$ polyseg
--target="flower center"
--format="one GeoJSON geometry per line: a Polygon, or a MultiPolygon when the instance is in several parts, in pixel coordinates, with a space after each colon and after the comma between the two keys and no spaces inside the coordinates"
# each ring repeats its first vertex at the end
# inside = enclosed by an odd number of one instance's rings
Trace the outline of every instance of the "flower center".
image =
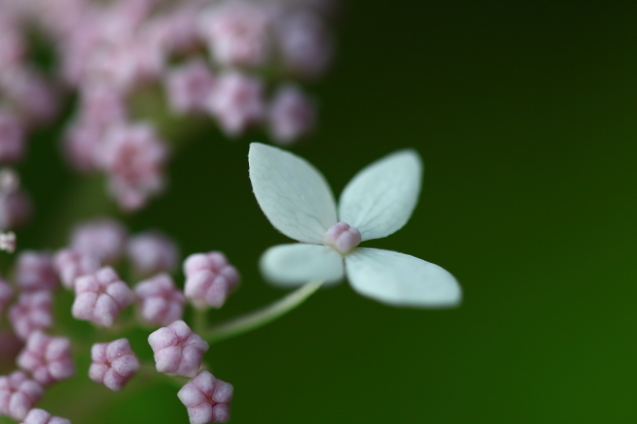
{"type": "Polygon", "coordinates": [[[346,223],[341,221],[332,226],[326,233],[324,237],[324,244],[333,248],[343,255],[347,254],[357,246],[361,241],[361,233],[357,228],[353,227],[346,223]]]}

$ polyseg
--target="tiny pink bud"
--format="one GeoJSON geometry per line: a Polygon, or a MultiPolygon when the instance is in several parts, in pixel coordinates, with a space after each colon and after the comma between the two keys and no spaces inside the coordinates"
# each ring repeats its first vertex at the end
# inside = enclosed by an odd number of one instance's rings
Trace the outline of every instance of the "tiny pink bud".
{"type": "Polygon", "coordinates": [[[27,414],[37,403],[43,395],[43,389],[37,382],[30,380],[24,372],[20,371],[16,371],[7,376],[0,376],[0,413],[8,416],[17,420],[21,420],[25,418],[27,414]]]}
{"type": "Polygon", "coordinates": [[[127,252],[130,260],[136,273],[141,276],[146,276],[165,271],[171,271],[176,267],[178,259],[178,251],[174,241],[159,231],[149,231],[134,236],[129,239],[127,246],[127,252]]]}
{"type": "Polygon", "coordinates": [[[140,368],[139,360],[131,348],[128,339],[122,338],[111,342],[94,344],[91,350],[92,363],[89,370],[89,377],[96,382],[104,384],[106,387],[114,391],[121,391],[132,377],[135,375],[140,368]]]}
{"type": "Polygon", "coordinates": [[[230,417],[230,405],[233,395],[233,386],[230,384],[215,378],[211,373],[206,370],[202,370],[190,381],[183,386],[178,393],[178,397],[187,408],[191,424],[226,423],[230,417]]]}
{"type": "Polygon", "coordinates": [[[51,414],[44,410],[35,408],[36,409],[31,409],[24,420],[21,424],[71,424],[71,421],[67,419],[51,415],[51,414]]]}
{"type": "Polygon", "coordinates": [[[175,285],[171,277],[167,274],[159,274],[153,278],[143,281],[136,285],[134,289],[139,303],[139,313],[143,321],[149,324],[166,326],[182,318],[185,302],[185,298],[183,294],[175,285]]]}
{"type": "Polygon", "coordinates": [[[50,254],[27,250],[20,253],[18,258],[16,276],[15,276],[17,285],[24,291],[49,290],[53,290],[58,287],[59,281],[50,254]]]}
{"type": "Polygon", "coordinates": [[[41,290],[41,291],[28,292],[20,294],[17,302],[9,309],[9,317],[16,335],[25,341],[33,331],[47,329],[53,325],[52,304],[52,296],[50,291],[41,290]]]}
{"type": "Polygon", "coordinates": [[[120,312],[131,304],[134,300],[134,294],[130,288],[122,281],[114,270],[110,267],[104,267],[93,273],[79,277],[75,281],[75,289],[76,297],[72,309],[73,316],[78,319],[88,320],[98,325],[105,327],[111,327],[120,312]]]}
{"type": "Polygon", "coordinates": [[[208,65],[202,59],[193,59],[185,64],[171,70],[166,75],[165,82],[170,106],[173,112],[177,114],[194,113],[204,112],[207,100],[215,86],[215,79],[208,65]]]}
{"type": "Polygon", "coordinates": [[[73,289],[76,278],[95,272],[99,267],[99,262],[96,258],[89,254],[83,253],[77,250],[71,249],[64,249],[57,252],[54,257],[54,266],[64,286],[69,289],[73,289]]]}
{"type": "Polygon", "coordinates": [[[203,356],[209,347],[208,343],[202,340],[200,336],[192,332],[188,325],[183,321],[179,320],[174,322],[167,327],[163,327],[150,334],[148,340],[150,345],[154,352],[157,371],[164,373],[189,377],[194,377],[200,368],[203,356]]]}
{"type": "Polygon", "coordinates": [[[98,218],[80,224],[74,228],[71,238],[71,248],[86,254],[91,255],[99,259],[101,264],[112,264],[118,260],[124,248],[127,232],[122,224],[114,220],[107,218],[98,218]]]}
{"type": "Polygon", "coordinates": [[[277,92],[269,107],[268,120],[272,137],[280,144],[287,145],[295,141],[299,138],[307,135],[312,131],[315,121],[315,110],[314,105],[311,101],[300,89],[293,85],[283,85],[277,92]]]}
{"type": "Polygon", "coordinates": [[[230,136],[237,136],[248,127],[262,121],[265,111],[265,107],[263,95],[263,83],[258,79],[250,77],[235,71],[231,71],[223,74],[218,78],[216,86],[208,100],[208,110],[217,118],[222,129],[230,136]]]}
{"type": "Polygon", "coordinates": [[[346,223],[341,221],[331,227],[326,233],[324,237],[324,244],[330,246],[343,255],[348,253],[356,247],[361,241],[361,235],[359,230],[346,223]]]}
{"type": "Polygon", "coordinates": [[[47,386],[55,382],[71,378],[75,375],[75,368],[72,357],[71,348],[71,340],[65,337],[50,337],[40,331],[33,331],[27,340],[26,346],[17,358],[18,365],[25,370],[30,371],[34,379],[43,386],[47,386]]]}
{"type": "Polygon", "coordinates": [[[189,299],[199,308],[203,308],[207,306],[211,306],[219,308],[223,305],[229,293],[237,287],[239,280],[239,275],[235,267],[229,264],[225,256],[220,252],[210,252],[206,254],[194,254],[189,256],[184,263],[184,272],[187,278],[185,285],[185,295],[189,299]]]}

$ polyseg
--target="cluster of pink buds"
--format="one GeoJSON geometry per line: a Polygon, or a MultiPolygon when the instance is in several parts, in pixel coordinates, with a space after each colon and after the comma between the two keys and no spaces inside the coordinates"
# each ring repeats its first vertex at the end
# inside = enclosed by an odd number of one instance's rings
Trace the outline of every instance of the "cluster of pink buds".
{"type": "Polygon", "coordinates": [[[14,419],[19,420],[25,419],[28,413],[39,401],[43,394],[43,389],[38,383],[32,380],[22,371],[16,371],[7,376],[0,376],[0,414],[6,415],[14,419]]]}
{"type": "Polygon", "coordinates": [[[89,377],[93,380],[104,385],[108,388],[114,391],[121,391],[132,377],[139,371],[140,365],[138,358],[132,350],[129,341],[124,338],[107,343],[99,343],[92,346],[91,353],[92,363],[89,370],[89,377]]]}
{"type": "Polygon", "coordinates": [[[224,423],[228,421],[230,417],[230,408],[229,404],[233,396],[233,386],[230,384],[217,379],[208,371],[202,370],[178,392],[178,397],[187,408],[191,424],[224,423]]]}
{"type": "Polygon", "coordinates": [[[47,386],[55,382],[70,378],[75,375],[75,367],[72,359],[71,350],[71,340],[65,337],[51,337],[39,331],[34,331],[29,337],[24,349],[17,358],[17,362],[20,367],[30,372],[35,380],[43,386],[47,386]]]}

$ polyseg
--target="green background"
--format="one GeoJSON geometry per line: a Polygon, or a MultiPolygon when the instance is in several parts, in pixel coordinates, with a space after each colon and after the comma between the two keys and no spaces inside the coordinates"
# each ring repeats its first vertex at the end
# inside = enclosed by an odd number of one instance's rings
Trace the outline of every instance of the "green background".
{"type": "MultiPolygon", "coordinates": [[[[339,54],[333,71],[314,91],[321,105],[320,127],[314,142],[291,149],[320,168],[337,194],[364,165],[398,148],[415,147],[426,162],[425,183],[420,203],[407,226],[393,236],[364,244],[400,251],[437,263],[453,273],[464,288],[464,304],[453,310],[416,310],[391,308],[355,294],[347,283],[319,292],[298,309],[259,331],[214,345],[207,355],[216,376],[235,385],[232,423],[637,423],[636,261],[637,103],[637,6],[634,2],[528,1],[413,1],[385,2],[354,0],[346,3],[339,27],[339,54]]],[[[170,166],[170,191],[146,210],[126,220],[133,231],[157,227],[178,239],[183,253],[222,249],[243,274],[243,285],[211,320],[227,318],[273,301],[284,293],[265,284],[256,269],[259,256],[269,246],[287,241],[266,221],[251,192],[247,164],[248,142],[266,139],[260,132],[230,143],[214,129],[193,133],[170,166]]],[[[73,418],[73,423],[187,423],[186,413],[171,385],[138,381],[119,394],[81,382],[63,382],[49,391],[42,405],[55,413],[73,418]]],[[[37,221],[20,236],[20,247],[60,247],[69,216],[91,216],[103,189],[77,188],[77,179],[62,166],[50,133],[37,136],[23,170],[25,184],[36,199],[37,221]]],[[[139,332],[131,335],[142,356],[150,354],[139,332]]],[[[82,381],[87,363],[77,362],[82,381]]]]}

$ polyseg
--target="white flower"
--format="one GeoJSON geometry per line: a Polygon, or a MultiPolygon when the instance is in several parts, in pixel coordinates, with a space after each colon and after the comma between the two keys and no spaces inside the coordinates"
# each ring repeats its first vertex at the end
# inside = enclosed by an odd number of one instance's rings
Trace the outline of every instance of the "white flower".
{"type": "Polygon", "coordinates": [[[261,268],[266,278],[278,286],[289,287],[313,281],[339,282],[346,274],[353,288],[359,293],[385,303],[400,306],[440,307],[457,305],[461,299],[461,289],[455,278],[441,267],[402,253],[372,248],[357,247],[358,242],[388,236],[406,224],[417,202],[421,186],[422,162],[414,150],[402,150],[389,155],[366,167],[351,180],[342,193],[338,209],[325,178],[307,161],[286,151],[258,143],[252,143],[249,151],[250,177],[258,203],[273,226],[287,236],[302,243],[278,245],[267,250],[261,258],[261,268]]]}

